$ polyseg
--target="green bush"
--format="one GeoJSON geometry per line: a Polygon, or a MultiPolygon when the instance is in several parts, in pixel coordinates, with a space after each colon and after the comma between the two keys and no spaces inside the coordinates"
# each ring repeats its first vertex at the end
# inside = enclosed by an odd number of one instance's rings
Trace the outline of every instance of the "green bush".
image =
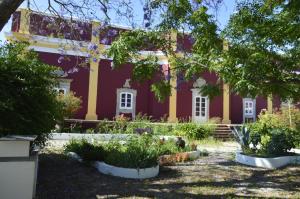
{"type": "Polygon", "coordinates": [[[114,123],[109,121],[110,120],[105,119],[103,120],[101,120],[97,125],[95,129],[95,132],[100,133],[113,133],[114,125],[114,123]]]}
{"type": "Polygon", "coordinates": [[[160,143],[157,147],[158,152],[160,156],[162,155],[166,155],[175,154],[181,152],[191,151],[191,147],[188,145],[186,145],[186,147],[182,149],[183,148],[181,148],[176,145],[174,140],[166,140],[168,141],[160,142],[160,143]]]}
{"type": "Polygon", "coordinates": [[[83,139],[78,141],[76,140],[71,140],[65,147],[65,152],[74,152],[80,156],[83,160],[88,161],[100,161],[104,160],[105,152],[102,145],[96,144],[92,144],[87,141],[88,140],[83,139]]]}
{"type": "Polygon", "coordinates": [[[103,120],[99,122],[94,132],[101,133],[116,133],[135,134],[137,129],[151,129],[154,135],[172,135],[186,137],[190,139],[195,139],[199,140],[207,138],[211,136],[215,128],[214,122],[210,122],[207,124],[186,123],[169,124],[167,123],[151,123],[151,121],[147,119],[143,118],[130,122],[127,120],[121,119],[123,120],[117,119],[119,120],[113,121],[103,120]]]}
{"type": "Polygon", "coordinates": [[[55,72],[58,68],[50,66],[40,61],[36,53],[28,50],[28,44],[22,43],[8,43],[0,46],[0,129],[0,136],[10,135],[10,134],[33,135],[37,135],[36,144],[43,145],[47,139],[52,129],[54,129],[56,122],[62,120],[62,104],[58,102],[56,93],[53,89],[57,84],[55,72]]]}
{"type": "Polygon", "coordinates": [[[154,136],[150,135],[143,135],[141,136],[133,135],[123,144],[121,144],[120,140],[111,140],[107,143],[101,143],[103,144],[96,143],[92,144],[84,140],[71,140],[65,147],[65,152],[74,152],[81,156],[83,160],[88,161],[93,161],[97,160],[106,162],[108,164],[120,167],[129,168],[142,168],[151,167],[157,165],[158,157],[162,155],[178,153],[179,152],[189,151],[192,149],[188,146],[183,149],[177,147],[174,140],[167,141],[163,141],[154,136]]]}
{"type": "Polygon", "coordinates": [[[246,144],[243,148],[243,152],[247,154],[251,154],[252,153],[257,155],[266,156],[276,156],[288,154],[288,151],[296,146],[299,141],[297,130],[288,126],[282,118],[282,115],[277,113],[271,114],[268,113],[259,115],[259,118],[257,122],[247,125],[248,130],[247,134],[249,134],[249,139],[246,144]],[[249,145],[252,144],[252,146],[249,145]]]}
{"type": "Polygon", "coordinates": [[[214,129],[214,126],[212,125],[201,125],[194,123],[182,123],[184,124],[179,124],[175,127],[175,131],[174,133],[179,136],[184,136],[190,139],[194,139],[199,140],[206,138],[208,138],[212,133],[214,129]]]}
{"type": "Polygon", "coordinates": [[[159,154],[155,146],[155,143],[151,136],[145,135],[141,135],[143,136],[133,136],[128,140],[126,142],[123,147],[119,147],[117,150],[109,151],[105,159],[105,162],[112,165],[121,167],[130,168],[144,168],[156,166],[159,155],[159,154]]]}

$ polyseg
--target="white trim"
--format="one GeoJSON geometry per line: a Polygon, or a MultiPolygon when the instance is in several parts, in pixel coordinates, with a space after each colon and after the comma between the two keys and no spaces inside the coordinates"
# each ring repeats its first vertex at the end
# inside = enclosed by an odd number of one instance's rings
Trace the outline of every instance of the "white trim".
{"type": "Polygon", "coordinates": [[[120,99],[120,105],[119,103],[120,107],[118,108],[122,109],[126,109],[131,110],[133,107],[133,93],[129,92],[120,92],[120,97],[119,95],[120,99]],[[122,103],[122,95],[125,94],[125,105],[123,108],[122,103]],[[127,106],[127,102],[129,94],[131,96],[130,99],[130,106],[127,106]]]}
{"type": "Polygon", "coordinates": [[[155,167],[143,168],[136,168],[138,169],[132,168],[128,168],[118,167],[111,165],[104,163],[106,162],[96,161],[93,165],[98,171],[104,174],[120,177],[124,178],[137,179],[144,179],[156,177],[159,173],[159,165],[153,166],[155,167]]]}
{"type": "Polygon", "coordinates": [[[300,157],[299,155],[291,156],[283,156],[272,158],[267,158],[257,157],[245,155],[240,152],[236,152],[236,159],[235,157],[236,162],[240,162],[239,163],[251,166],[260,167],[270,169],[274,169],[282,167],[289,164],[300,164],[300,157]]]}
{"type": "Polygon", "coordinates": [[[70,55],[75,56],[88,57],[88,53],[80,51],[66,50],[63,51],[63,52],[56,48],[52,48],[36,46],[29,46],[29,49],[33,49],[34,51],[43,52],[58,54],[70,55]]]}
{"type": "MultiPolygon", "coordinates": [[[[30,41],[36,42],[40,42],[46,44],[56,44],[69,45],[73,45],[77,48],[81,48],[80,46],[87,48],[89,44],[93,43],[91,42],[74,40],[58,38],[47,37],[38,35],[26,35],[30,41]]],[[[42,47],[41,47],[37,45],[31,45],[30,48],[40,52],[46,52],[60,54],[62,53],[62,51],[56,48],[42,47]]],[[[88,57],[89,53],[80,51],[81,50],[63,50],[63,54],[77,56],[88,57]]],[[[139,51],[139,54],[147,56],[148,55],[161,56],[165,56],[165,54],[161,51],[139,51]]],[[[12,32],[5,32],[5,37],[11,37],[15,40],[17,40],[15,36],[14,36],[12,32]]],[[[108,45],[98,44],[96,45],[103,46],[105,50],[110,48],[111,46],[112,45],[108,45]]],[[[112,60],[112,58],[109,58],[103,55],[98,56],[102,59],[105,59],[112,60]]],[[[168,64],[165,61],[159,61],[158,63],[168,64]]]]}

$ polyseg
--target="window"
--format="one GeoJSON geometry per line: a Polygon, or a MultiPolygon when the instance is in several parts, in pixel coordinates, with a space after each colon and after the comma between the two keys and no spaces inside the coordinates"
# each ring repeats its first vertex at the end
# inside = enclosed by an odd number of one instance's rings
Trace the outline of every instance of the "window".
{"type": "Polygon", "coordinates": [[[67,92],[66,88],[54,88],[54,91],[58,92],[57,93],[57,94],[61,94],[65,95],[67,92]]]}
{"type": "Polygon", "coordinates": [[[70,85],[72,80],[70,79],[61,79],[59,80],[59,84],[58,86],[54,88],[54,91],[58,94],[63,94],[63,95],[67,94],[70,90],[70,85]]]}
{"type": "Polygon", "coordinates": [[[125,92],[121,92],[120,95],[120,109],[132,109],[133,95],[132,93],[125,92]]]}
{"type": "Polygon", "coordinates": [[[195,102],[196,103],[195,106],[195,116],[207,117],[206,116],[206,97],[196,97],[195,102]]]}
{"type": "Polygon", "coordinates": [[[245,116],[252,116],[254,113],[254,105],[253,101],[245,101],[245,105],[244,110],[245,116]]]}

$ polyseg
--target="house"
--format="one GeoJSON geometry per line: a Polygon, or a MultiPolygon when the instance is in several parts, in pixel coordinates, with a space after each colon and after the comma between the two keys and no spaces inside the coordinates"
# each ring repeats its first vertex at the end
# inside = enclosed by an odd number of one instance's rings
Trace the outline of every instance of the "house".
{"type": "MultiPolygon", "coordinates": [[[[222,95],[216,97],[211,99],[199,93],[199,87],[207,83],[215,83],[218,79],[216,74],[209,72],[204,72],[201,77],[192,82],[184,82],[176,89],[172,88],[172,95],[162,103],[158,102],[153,94],[150,90],[151,81],[146,81],[141,84],[130,82],[132,69],[129,63],[118,69],[112,70],[111,59],[100,53],[96,59],[90,58],[90,54],[84,49],[93,48],[92,44],[97,44],[98,50],[109,48],[110,44],[117,36],[120,31],[130,31],[130,29],[119,26],[110,26],[104,31],[97,32],[96,30],[102,23],[94,21],[88,22],[76,22],[73,29],[62,21],[59,27],[51,27],[51,20],[55,20],[54,16],[49,16],[45,14],[37,13],[25,9],[21,9],[13,14],[13,20],[11,32],[5,34],[8,40],[13,40],[30,41],[30,48],[38,52],[40,59],[46,63],[57,66],[61,68],[61,76],[60,85],[57,91],[65,93],[71,91],[82,98],[83,102],[82,107],[75,116],[77,119],[94,120],[100,120],[105,118],[112,119],[117,115],[124,113],[133,115],[132,117],[139,113],[146,114],[158,120],[163,117],[168,117],[169,121],[174,121],[191,119],[196,122],[205,122],[214,117],[221,118],[223,123],[239,123],[255,120],[262,109],[272,110],[279,107],[281,102],[278,98],[270,98],[258,97],[254,99],[250,98],[245,98],[230,92],[230,88],[227,84],[223,84],[222,95]],[[65,31],[62,33],[57,31],[59,28],[65,31]]],[[[171,66],[167,57],[160,51],[153,49],[141,51],[141,55],[151,53],[156,55],[163,70],[168,70],[171,66]]],[[[189,48],[192,42],[187,35],[182,36],[174,34],[172,36],[177,45],[175,47],[179,52],[181,48],[189,48]]],[[[173,87],[176,87],[176,79],[172,79],[171,83],[173,87]]],[[[177,76],[177,81],[181,78],[177,76]]]]}

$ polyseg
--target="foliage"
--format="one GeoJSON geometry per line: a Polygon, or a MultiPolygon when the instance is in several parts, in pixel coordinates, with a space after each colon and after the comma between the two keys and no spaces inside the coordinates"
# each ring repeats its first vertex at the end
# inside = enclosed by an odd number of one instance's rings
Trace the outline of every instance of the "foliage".
{"type": "Polygon", "coordinates": [[[93,145],[86,140],[71,140],[65,147],[65,152],[74,152],[81,156],[83,160],[88,161],[97,161],[95,160],[103,161],[109,164],[116,166],[128,168],[142,168],[151,167],[157,165],[158,157],[162,155],[170,154],[174,154],[180,152],[187,151],[191,151],[190,146],[183,149],[176,146],[175,141],[173,140],[164,141],[150,135],[145,135],[139,136],[136,135],[132,136],[122,144],[121,144],[120,140],[113,139],[106,143],[98,143],[94,142],[93,145]]]}
{"type": "Polygon", "coordinates": [[[23,43],[9,43],[0,47],[0,116],[0,135],[14,134],[31,135],[38,135],[37,144],[43,144],[48,137],[50,131],[54,128],[56,121],[61,119],[61,105],[56,98],[56,94],[53,89],[57,83],[55,79],[56,78],[55,71],[57,68],[50,66],[41,62],[37,56],[37,54],[32,51],[27,50],[27,44],[23,43]]]}
{"type": "Polygon", "coordinates": [[[186,137],[190,139],[196,139],[201,140],[210,137],[215,128],[215,124],[217,120],[212,120],[205,124],[198,124],[190,122],[188,123],[179,123],[175,124],[159,123],[153,123],[149,120],[145,119],[140,120],[131,122],[122,120],[122,122],[118,121],[113,121],[103,120],[99,122],[96,128],[95,132],[100,133],[118,133],[135,134],[137,129],[151,129],[154,135],[173,135],[186,137]]]}
{"type": "MultiPolygon", "coordinates": [[[[89,0],[83,0],[85,7],[74,1],[70,5],[60,1],[54,1],[48,0],[48,10],[59,18],[54,26],[57,32],[61,33],[63,38],[67,38],[77,33],[80,39],[87,28],[73,21],[74,14],[82,20],[104,15],[103,23],[92,31],[92,35],[97,35],[101,32],[106,32],[100,42],[108,45],[112,38],[117,37],[106,53],[113,59],[113,68],[118,68],[129,62],[133,64],[133,72],[132,76],[135,81],[142,82],[152,78],[151,90],[161,102],[171,93],[171,89],[178,89],[180,82],[193,81],[205,71],[215,72],[219,78],[229,85],[232,91],[244,96],[262,96],[277,95],[284,99],[290,98],[296,101],[300,99],[299,68],[299,18],[300,2],[295,0],[280,1],[272,0],[245,0],[239,1],[236,11],[231,17],[228,25],[221,33],[209,7],[217,7],[224,1],[218,0],[193,1],[189,0],[171,1],[160,0],[152,1],[140,1],[144,6],[134,6],[133,3],[138,1],[110,0],[97,1],[89,0]],[[135,8],[142,8],[143,18],[144,29],[140,28],[136,30],[117,32],[107,31],[111,13],[121,16],[121,22],[129,20],[134,27],[138,27],[134,18],[135,8]],[[158,63],[158,59],[151,54],[140,59],[140,50],[160,50],[168,57],[171,64],[171,71],[164,71],[158,63]],[[186,38],[192,47],[186,48],[182,41],[175,42],[175,32],[178,38],[186,38]],[[229,48],[224,51],[222,44],[226,40],[230,43],[229,48]],[[175,81],[179,74],[183,74],[185,81],[175,81]],[[71,16],[69,21],[61,18],[67,13],[71,16]],[[55,10],[58,6],[62,11],[55,10]],[[70,32],[64,33],[67,28],[70,32]],[[176,82],[176,86],[170,83],[176,82]]],[[[221,94],[221,81],[217,81],[216,85],[207,84],[201,88],[202,92],[211,97],[221,94]]],[[[17,6],[20,1],[14,1],[6,10],[2,8],[4,21],[0,21],[0,28],[17,6]]],[[[94,61],[98,59],[100,52],[97,44],[90,44],[87,50],[94,61]]],[[[45,18],[41,21],[50,22],[49,18],[45,18]]]]}
{"type": "MultiPolygon", "coordinates": [[[[84,133],[86,131],[83,127],[81,122],[73,122],[75,123],[66,121],[63,122],[59,121],[60,125],[61,124],[59,129],[57,129],[57,132],[66,133],[84,133]]],[[[94,129],[93,130],[94,132],[94,129]]]]}
{"type": "MultiPolygon", "coordinates": [[[[139,30],[129,33],[123,33],[107,52],[113,59],[114,64],[119,65],[135,58],[139,51],[148,45],[145,41],[152,43],[156,49],[161,49],[169,58],[172,68],[171,74],[164,78],[161,76],[157,81],[152,83],[152,90],[159,100],[164,100],[166,96],[171,94],[171,78],[175,79],[178,74],[183,74],[185,81],[193,81],[205,71],[215,72],[225,82],[229,84],[233,91],[243,96],[262,96],[277,95],[284,99],[299,100],[300,84],[300,78],[298,73],[300,56],[299,39],[299,15],[300,5],[299,1],[249,0],[239,1],[236,12],[231,16],[229,24],[221,34],[218,33],[218,28],[215,21],[202,1],[180,0],[182,1],[151,1],[150,8],[153,12],[160,9],[164,10],[161,16],[161,20],[157,23],[155,28],[147,31],[139,30]],[[179,38],[185,38],[185,31],[189,33],[188,37],[193,47],[185,49],[180,42],[176,44],[176,50],[172,35],[175,31],[179,38]],[[223,39],[229,42],[224,42],[225,50],[223,50],[223,39]],[[175,50],[183,53],[175,54],[175,50]]],[[[139,67],[139,63],[133,65],[139,69],[137,74],[143,74],[143,78],[148,79],[153,78],[155,73],[162,73],[158,64],[152,62],[145,67],[139,67]]],[[[201,88],[202,92],[212,97],[220,94],[220,80],[214,85],[207,85],[201,88]]],[[[179,88],[179,80],[174,88],[179,88]]],[[[132,74],[135,76],[135,69],[132,74]]]]}
{"type": "Polygon", "coordinates": [[[147,135],[142,135],[144,136],[133,136],[128,140],[126,142],[123,146],[119,148],[112,153],[108,153],[106,159],[105,157],[105,162],[112,165],[121,167],[130,168],[143,168],[152,167],[157,165],[157,160],[159,155],[156,149],[155,144],[153,141],[152,137],[147,135]]]}
{"type": "Polygon", "coordinates": [[[288,154],[288,151],[296,146],[300,141],[299,137],[299,133],[293,128],[286,124],[282,117],[281,113],[275,113],[273,114],[268,113],[264,114],[260,114],[258,121],[247,126],[247,130],[244,131],[244,136],[248,137],[244,143],[243,149],[244,153],[251,153],[259,155],[269,156],[273,156],[282,155],[288,154]]]}
{"type": "Polygon", "coordinates": [[[103,147],[100,145],[92,144],[87,141],[88,140],[83,139],[78,141],[76,140],[71,140],[65,147],[65,152],[74,152],[80,156],[83,160],[88,161],[94,161],[99,160],[99,161],[103,160],[105,156],[103,147]]]}
{"type": "Polygon", "coordinates": [[[224,36],[230,43],[228,51],[224,52],[223,60],[220,66],[217,70],[225,81],[230,84],[232,88],[243,96],[248,95],[254,97],[258,95],[266,96],[271,94],[279,96],[284,99],[293,99],[297,102],[300,98],[300,75],[295,71],[299,71],[300,49],[299,40],[300,34],[298,30],[300,23],[299,19],[300,9],[300,1],[250,0],[252,1],[241,1],[238,5],[236,13],[231,16],[229,23],[224,32],[224,36]]]}
{"type": "Polygon", "coordinates": [[[59,102],[63,105],[62,110],[64,118],[69,118],[73,117],[73,116],[81,107],[82,102],[81,97],[76,97],[73,92],[69,92],[65,94],[59,94],[57,97],[59,102]]]}
{"type": "Polygon", "coordinates": [[[191,139],[201,140],[202,139],[207,138],[210,136],[214,129],[214,126],[212,125],[201,125],[194,123],[185,123],[181,124],[178,124],[175,128],[175,134],[179,136],[185,136],[191,139]]]}

